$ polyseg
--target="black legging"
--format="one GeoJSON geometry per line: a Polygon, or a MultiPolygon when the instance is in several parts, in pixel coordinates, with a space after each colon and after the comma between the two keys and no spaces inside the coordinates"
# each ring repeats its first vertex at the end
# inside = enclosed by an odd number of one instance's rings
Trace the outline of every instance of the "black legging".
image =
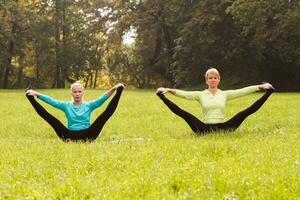
{"type": "Polygon", "coordinates": [[[28,99],[36,111],[43,119],[49,123],[51,127],[55,130],[56,134],[64,141],[70,141],[68,140],[79,141],[91,141],[96,139],[100,133],[104,125],[107,121],[113,114],[117,107],[123,88],[124,87],[118,87],[115,95],[108,105],[107,107],[102,114],[98,116],[96,120],[92,123],[90,127],[87,129],[76,131],[72,131],[67,129],[59,120],[49,113],[35,100],[34,96],[26,95],[28,99]]]}
{"type": "Polygon", "coordinates": [[[245,119],[250,115],[257,111],[265,102],[272,93],[274,89],[268,89],[261,98],[254,102],[251,106],[240,112],[227,121],[223,123],[210,124],[206,124],[201,121],[191,114],[185,111],[180,108],[175,104],[168,99],[161,93],[156,93],[159,97],[167,106],[172,112],[184,119],[195,133],[200,134],[205,134],[214,131],[233,131],[238,128],[245,119]]]}

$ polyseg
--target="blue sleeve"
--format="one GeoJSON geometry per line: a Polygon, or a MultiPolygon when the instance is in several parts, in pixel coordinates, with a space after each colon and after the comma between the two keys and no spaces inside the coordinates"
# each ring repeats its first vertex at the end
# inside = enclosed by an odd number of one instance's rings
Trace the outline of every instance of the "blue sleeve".
{"type": "Polygon", "coordinates": [[[54,107],[63,111],[64,111],[64,109],[66,106],[66,102],[60,101],[52,98],[46,95],[39,95],[38,98],[48,104],[54,107]]]}
{"type": "Polygon", "coordinates": [[[101,106],[109,97],[105,95],[100,96],[98,99],[97,99],[93,101],[88,102],[88,104],[91,110],[93,110],[101,106]]]}

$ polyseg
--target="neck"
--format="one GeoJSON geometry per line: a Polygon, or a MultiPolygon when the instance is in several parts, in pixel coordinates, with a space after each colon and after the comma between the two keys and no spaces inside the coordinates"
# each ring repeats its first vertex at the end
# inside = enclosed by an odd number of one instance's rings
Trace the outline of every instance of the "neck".
{"type": "Polygon", "coordinates": [[[80,105],[82,102],[83,101],[73,101],[73,104],[76,106],[80,105]]]}
{"type": "Polygon", "coordinates": [[[208,88],[209,92],[212,92],[210,93],[215,94],[217,92],[218,88],[216,87],[210,87],[208,88]]]}

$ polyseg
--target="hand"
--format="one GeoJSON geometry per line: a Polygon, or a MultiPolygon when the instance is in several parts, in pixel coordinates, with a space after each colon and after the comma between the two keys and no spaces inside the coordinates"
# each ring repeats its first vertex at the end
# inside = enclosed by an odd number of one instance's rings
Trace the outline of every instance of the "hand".
{"type": "Polygon", "coordinates": [[[264,83],[260,85],[259,88],[262,89],[266,90],[267,89],[274,89],[274,87],[269,83],[264,83]]]}
{"type": "Polygon", "coordinates": [[[166,88],[160,87],[159,89],[158,87],[156,93],[160,93],[164,94],[168,92],[169,91],[168,88],[166,88]]]}
{"type": "Polygon", "coordinates": [[[35,96],[39,95],[38,94],[37,92],[31,89],[30,89],[26,91],[26,95],[35,96]]]}
{"type": "Polygon", "coordinates": [[[125,84],[121,83],[119,83],[115,85],[114,88],[116,89],[120,87],[121,87],[125,88],[125,84]]]}

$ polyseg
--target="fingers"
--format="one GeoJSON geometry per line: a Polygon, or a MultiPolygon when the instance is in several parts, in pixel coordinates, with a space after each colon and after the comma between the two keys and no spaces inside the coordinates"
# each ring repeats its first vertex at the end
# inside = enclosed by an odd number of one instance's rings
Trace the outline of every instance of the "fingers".
{"type": "Polygon", "coordinates": [[[273,87],[270,83],[266,83],[264,84],[265,86],[264,85],[265,89],[269,89],[273,87]]]}
{"type": "Polygon", "coordinates": [[[119,83],[119,87],[121,87],[125,88],[126,87],[125,84],[121,83],[119,83]]]}
{"type": "Polygon", "coordinates": [[[27,90],[25,94],[27,95],[34,96],[34,94],[33,90],[29,89],[31,90],[27,90]]]}
{"type": "Polygon", "coordinates": [[[31,96],[36,96],[37,94],[38,93],[34,90],[30,89],[26,91],[25,94],[31,96]]]}
{"type": "Polygon", "coordinates": [[[274,87],[269,83],[264,83],[263,85],[262,83],[262,88],[265,89],[274,89],[274,87]]]}
{"type": "Polygon", "coordinates": [[[122,83],[119,83],[115,85],[115,87],[116,89],[120,87],[123,87],[124,90],[126,87],[126,85],[122,83]]]}
{"type": "Polygon", "coordinates": [[[159,88],[158,87],[156,93],[160,93],[165,94],[167,91],[167,89],[162,87],[159,88]]]}
{"type": "Polygon", "coordinates": [[[30,89],[25,92],[26,95],[30,95],[32,92],[32,90],[30,89]]]}
{"type": "Polygon", "coordinates": [[[272,90],[276,89],[270,84],[268,84],[268,88],[266,89],[274,89],[272,90]]]}

